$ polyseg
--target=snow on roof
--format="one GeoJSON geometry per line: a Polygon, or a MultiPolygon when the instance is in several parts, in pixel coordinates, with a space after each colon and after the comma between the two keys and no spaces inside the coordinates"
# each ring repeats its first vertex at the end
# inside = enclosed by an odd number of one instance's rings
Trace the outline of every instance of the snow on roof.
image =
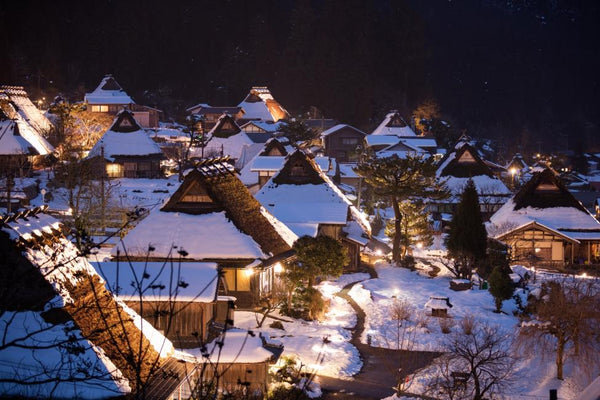
{"type": "MultiPolygon", "coordinates": [[[[251,167],[251,171],[257,172],[260,171],[271,171],[273,172],[281,170],[281,169],[285,163],[286,156],[257,156],[254,160],[251,167]]],[[[325,172],[330,171],[330,158],[323,156],[319,156],[314,158],[315,163],[319,166],[320,170],[325,172]]]]}
{"type": "Polygon", "coordinates": [[[336,159],[332,159],[335,166],[330,169],[327,173],[328,176],[331,177],[335,176],[339,167],[340,177],[345,178],[359,178],[360,176],[353,169],[358,165],[355,163],[339,163],[336,159]]]}
{"type": "Polygon", "coordinates": [[[410,146],[415,147],[424,148],[437,147],[437,143],[435,139],[434,138],[424,137],[417,137],[413,138],[404,138],[400,139],[402,142],[410,146]]]}
{"type": "Polygon", "coordinates": [[[144,301],[159,301],[212,302],[216,300],[218,285],[218,275],[217,264],[212,262],[135,262],[112,262],[104,262],[92,263],[98,272],[106,282],[106,287],[125,301],[139,301],[140,292],[142,292],[144,301]],[[149,277],[143,278],[145,272],[149,277]],[[180,285],[180,281],[188,285],[180,285]]]}
{"type": "Polygon", "coordinates": [[[258,155],[262,151],[264,147],[264,143],[253,143],[255,144],[246,145],[242,147],[241,155],[236,161],[236,169],[242,169],[247,166],[249,171],[250,165],[258,155]]]}
{"type": "Polygon", "coordinates": [[[253,87],[245,98],[238,106],[243,108],[246,112],[244,116],[245,119],[259,119],[259,120],[276,122],[287,117],[289,115],[285,109],[275,100],[269,90],[265,87],[253,87]]]}
{"type": "Polygon", "coordinates": [[[14,134],[16,122],[9,120],[0,121],[0,155],[34,155],[38,154],[34,147],[20,135],[16,135],[14,134]]]}
{"type": "Polygon", "coordinates": [[[447,186],[455,200],[459,201],[463,191],[469,179],[472,179],[477,189],[478,194],[480,198],[480,202],[486,201],[496,197],[501,198],[508,198],[512,193],[501,180],[495,177],[490,177],[486,175],[480,175],[469,178],[460,178],[451,176],[443,177],[447,186]]]}
{"type": "Polygon", "coordinates": [[[375,135],[371,134],[366,136],[366,141],[368,146],[385,145],[392,145],[398,143],[400,140],[397,136],[393,135],[375,135]]]}
{"type": "Polygon", "coordinates": [[[21,118],[33,128],[37,134],[42,135],[52,130],[53,126],[46,116],[33,104],[24,88],[20,86],[0,86],[0,94],[3,94],[10,99],[14,106],[16,106],[16,110],[21,118]]]}
{"type": "Polygon", "coordinates": [[[369,238],[363,236],[364,232],[363,228],[361,226],[357,221],[351,220],[342,230],[347,234],[346,238],[355,242],[362,246],[366,246],[369,242],[369,238]]]}
{"type": "Polygon", "coordinates": [[[559,207],[539,208],[527,207],[516,210],[514,201],[510,198],[490,219],[490,229],[497,230],[496,237],[503,235],[509,232],[523,227],[535,222],[559,233],[575,240],[600,239],[600,224],[590,213],[571,207],[559,207]]]}
{"type": "Polygon", "coordinates": [[[116,117],[110,129],[105,132],[86,157],[90,158],[104,155],[104,158],[110,161],[114,161],[117,156],[149,156],[154,155],[162,157],[163,154],[158,144],[152,140],[146,131],[140,127],[127,110],[122,110],[116,117]]]}
{"type": "Polygon", "coordinates": [[[117,247],[122,251],[126,248],[129,255],[145,256],[151,244],[155,249],[150,256],[163,258],[176,257],[179,250],[185,250],[188,254],[187,258],[191,260],[216,259],[246,259],[267,258],[257,243],[249,236],[240,231],[226,215],[224,211],[197,215],[186,214],[181,212],[164,212],[156,208],[143,220],[123,238],[122,242],[112,251],[115,256],[117,247]]]}
{"type": "Polygon", "coordinates": [[[249,121],[241,126],[241,130],[247,131],[251,130],[250,127],[252,125],[264,130],[269,133],[279,132],[280,128],[284,123],[283,121],[274,122],[264,121],[249,121]]]}
{"type": "Polygon", "coordinates": [[[84,101],[90,104],[110,104],[117,105],[136,104],[133,100],[122,88],[116,81],[112,75],[106,75],[102,80],[98,86],[93,92],[85,94],[84,101]]]}
{"type": "MultiPolygon", "coordinates": [[[[249,331],[236,329],[232,329],[225,332],[206,346],[209,352],[209,359],[211,363],[260,363],[271,360],[275,354],[264,348],[262,339],[258,333],[254,333],[250,334],[249,331]],[[221,348],[215,343],[222,340],[223,347],[221,348]]],[[[186,350],[197,357],[199,361],[206,360],[197,349],[186,350]]]]}
{"type": "Polygon", "coordinates": [[[322,137],[325,137],[337,131],[346,127],[359,133],[364,136],[367,134],[360,130],[350,125],[344,124],[338,124],[326,130],[322,133],[321,134],[322,137]]]}
{"type": "Polygon", "coordinates": [[[131,388],[121,372],[104,353],[101,348],[94,346],[71,321],[55,324],[46,322],[41,313],[32,311],[14,312],[7,311],[0,318],[0,325],[10,328],[2,331],[7,334],[3,339],[4,344],[18,339],[18,346],[8,346],[0,350],[0,379],[8,379],[4,383],[0,383],[0,396],[12,397],[39,398],[52,393],[53,397],[64,398],[100,399],[119,396],[131,392],[131,388]],[[79,349],[77,354],[69,353],[64,343],[69,343],[70,348],[79,349]],[[9,379],[17,379],[12,384],[9,379]]]}
{"type": "MultiPolygon", "coordinates": [[[[124,365],[126,356],[115,349],[125,346],[121,335],[114,335],[114,340],[106,342],[106,326],[98,319],[88,317],[98,312],[90,307],[89,298],[81,295],[83,285],[92,285],[100,302],[108,306],[104,313],[107,319],[121,317],[121,310],[126,312],[132,319],[126,319],[119,328],[132,335],[134,328],[140,331],[160,356],[168,356],[172,349],[172,344],[138,315],[103,289],[101,278],[87,260],[80,256],[79,250],[63,235],[60,222],[42,212],[45,208],[38,208],[21,213],[12,219],[5,219],[0,229],[8,234],[10,240],[21,245],[22,254],[39,273],[40,278],[50,284],[55,297],[45,303],[44,310],[63,309],[73,320],[46,327],[46,319],[37,311],[20,312],[13,315],[5,312],[0,318],[10,324],[5,333],[25,337],[24,344],[34,341],[33,345],[24,347],[10,346],[0,350],[0,376],[15,377],[15,373],[20,373],[26,383],[0,384],[0,393],[24,396],[46,395],[51,392],[60,397],[102,398],[118,396],[132,391],[127,380],[134,377],[122,373],[115,365],[124,365]],[[81,346],[81,352],[68,351],[64,346],[67,342],[81,346]],[[51,380],[55,377],[67,378],[67,383],[57,383],[51,380]],[[80,329],[91,332],[84,338],[80,329]],[[86,306],[87,313],[76,312],[86,306]],[[52,381],[48,383],[41,382],[47,377],[52,381]],[[73,383],[81,377],[82,382],[73,383]]],[[[154,353],[145,347],[140,347],[149,361],[154,353]]],[[[91,289],[86,286],[85,293],[91,289]]]]}
{"type": "Polygon", "coordinates": [[[24,121],[21,118],[16,120],[19,130],[19,134],[36,150],[39,155],[47,155],[51,153],[55,150],[53,146],[40,134],[24,121]]]}
{"type": "Polygon", "coordinates": [[[598,376],[581,392],[577,396],[574,400],[598,400],[600,397],[600,376],[598,376]]]}
{"type": "Polygon", "coordinates": [[[300,236],[308,230],[306,224],[331,224],[346,225],[349,215],[358,222],[365,232],[370,233],[370,226],[365,217],[360,213],[337,187],[322,172],[318,171],[324,183],[314,184],[276,184],[273,180],[281,173],[277,174],[255,195],[262,205],[278,219],[291,227],[294,232],[300,236]],[[295,226],[301,227],[299,230],[294,229],[295,226]]]}
{"type": "Polygon", "coordinates": [[[412,137],[416,136],[415,132],[404,121],[395,110],[389,113],[388,113],[381,123],[371,134],[374,135],[393,135],[399,137],[412,137]]]}
{"type": "MultiPolygon", "coordinates": [[[[253,145],[254,143],[245,132],[242,131],[227,138],[222,138],[214,136],[212,138],[208,143],[205,151],[210,148],[217,149],[222,152],[223,156],[227,156],[228,155],[237,160],[242,154],[243,147],[253,145]]],[[[202,150],[198,148],[193,148],[195,154],[202,150]]]]}
{"type": "Polygon", "coordinates": [[[318,233],[319,223],[300,223],[286,222],[286,224],[298,237],[307,236],[316,237],[318,233]]]}

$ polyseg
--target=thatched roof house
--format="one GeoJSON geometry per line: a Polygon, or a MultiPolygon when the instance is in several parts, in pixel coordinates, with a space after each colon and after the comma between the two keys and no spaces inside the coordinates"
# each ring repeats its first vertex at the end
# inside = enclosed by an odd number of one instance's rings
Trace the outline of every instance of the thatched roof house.
{"type": "MultiPolygon", "coordinates": [[[[0,87],[0,108],[4,108],[8,103],[18,113],[19,119],[21,119],[29,125],[38,135],[43,136],[48,135],[53,129],[53,125],[39,109],[35,105],[30,99],[28,94],[24,88],[20,86],[12,86],[4,85],[0,87]],[[4,102],[5,106],[1,106],[4,102]]],[[[9,118],[15,118],[13,115],[9,118]]]]}
{"type": "Polygon", "coordinates": [[[159,117],[161,111],[155,108],[137,104],[125,91],[112,75],[107,73],[95,90],[90,93],[86,93],[83,100],[88,104],[91,112],[106,113],[114,115],[124,109],[130,110],[139,124],[146,128],[150,127],[153,128],[158,127],[159,117]]]}
{"type": "Polygon", "coordinates": [[[482,215],[486,219],[506,202],[512,193],[502,181],[495,176],[492,170],[481,157],[476,149],[466,139],[462,138],[451,152],[447,153],[441,161],[436,173],[438,178],[445,180],[451,194],[450,198],[442,202],[433,203],[430,207],[430,212],[452,214],[456,205],[460,202],[461,195],[468,180],[472,178],[478,192],[482,215]]]}
{"type": "Polygon", "coordinates": [[[224,272],[225,292],[238,298],[238,304],[249,305],[258,297],[270,292],[274,278],[273,270],[276,263],[292,255],[291,248],[297,236],[265,209],[249,192],[236,175],[233,166],[225,159],[214,159],[201,162],[185,176],[183,183],[162,208],[151,211],[148,217],[142,221],[126,235],[120,248],[122,252],[126,250],[130,257],[145,258],[151,245],[153,249],[149,256],[152,261],[168,260],[182,251],[186,262],[215,262],[224,272]]]}
{"type": "Polygon", "coordinates": [[[11,172],[18,176],[23,176],[28,175],[31,170],[33,165],[52,153],[54,149],[41,134],[37,132],[34,128],[23,119],[11,103],[5,103],[3,107],[0,103],[0,171],[5,177],[7,172],[11,172]]]}
{"type": "Polygon", "coordinates": [[[244,120],[259,120],[276,122],[282,119],[286,119],[289,117],[289,113],[276,101],[267,87],[252,87],[249,93],[245,98],[238,106],[242,108],[246,112],[244,116],[244,120]]]}
{"type": "Polygon", "coordinates": [[[45,397],[51,394],[60,398],[114,398],[132,394],[138,396],[143,388],[161,388],[152,392],[162,395],[145,396],[145,398],[167,399],[183,385],[190,387],[185,381],[193,369],[189,364],[173,359],[175,352],[170,342],[106,289],[103,281],[94,269],[64,235],[65,229],[59,221],[43,213],[43,207],[0,218],[0,320],[4,332],[0,354],[0,377],[0,395],[4,397],[45,397]],[[171,380],[162,379],[166,375],[179,377],[171,380]]]}
{"type": "Polygon", "coordinates": [[[367,244],[370,233],[370,225],[364,217],[322,171],[315,161],[301,150],[297,150],[285,158],[283,168],[273,176],[257,194],[256,198],[274,215],[288,226],[299,236],[308,235],[314,237],[321,234],[329,236],[341,241],[348,248],[351,261],[350,268],[354,270],[360,263],[360,248],[367,244]]]}
{"type": "Polygon", "coordinates": [[[393,110],[388,113],[384,119],[380,124],[371,134],[374,135],[391,135],[399,137],[414,137],[417,135],[415,133],[401,116],[398,111],[393,110]]]}
{"type": "Polygon", "coordinates": [[[566,188],[555,173],[548,168],[537,173],[503,206],[491,217],[488,229],[491,235],[511,246],[514,258],[520,262],[534,264],[538,263],[559,265],[577,262],[597,263],[600,258],[600,224],[590,213],[566,188]]]}
{"type": "Polygon", "coordinates": [[[130,178],[156,178],[161,177],[160,161],[165,158],[158,144],[152,140],[146,132],[138,123],[131,112],[127,110],[122,110],[117,115],[111,126],[94,146],[87,156],[88,160],[104,165],[99,171],[105,170],[108,177],[115,178],[125,177],[130,178]]]}

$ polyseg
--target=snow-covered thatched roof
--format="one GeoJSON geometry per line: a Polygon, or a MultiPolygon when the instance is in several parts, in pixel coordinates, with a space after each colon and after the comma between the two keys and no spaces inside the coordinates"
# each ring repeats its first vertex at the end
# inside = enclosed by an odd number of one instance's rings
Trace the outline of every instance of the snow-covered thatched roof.
{"type": "Polygon", "coordinates": [[[150,257],[159,258],[167,258],[184,249],[189,260],[263,260],[290,251],[297,236],[260,205],[235,174],[233,167],[225,160],[216,159],[204,161],[188,173],[178,190],[172,195],[161,209],[155,209],[123,238],[123,245],[129,253],[142,256],[146,255],[149,245],[155,247],[150,257]]]}
{"type": "Polygon", "coordinates": [[[540,225],[572,240],[600,240],[600,224],[589,212],[566,188],[555,173],[548,168],[542,172],[537,173],[505,204],[491,217],[489,229],[499,238],[507,234],[534,224],[540,225]]]}
{"type": "Polygon", "coordinates": [[[30,125],[38,135],[45,135],[53,129],[51,122],[46,117],[35,105],[30,99],[24,88],[20,86],[0,86],[0,102],[1,104],[4,97],[4,102],[8,100],[23,121],[30,125]]]}
{"type": "Polygon", "coordinates": [[[4,343],[15,341],[15,345],[4,346],[0,351],[0,377],[16,381],[0,383],[0,396],[46,397],[50,393],[57,398],[106,398],[126,395],[132,391],[138,378],[143,382],[151,382],[154,378],[152,370],[173,354],[174,349],[169,341],[107,290],[102,279],[74,245],[64,235],[65,230],[60,222],[43,212],[45,208],[37,208],[14,215],[0,217],[0,257],[2,264],[0,284],[2,288],[0,323],[6,335],[4,343]],[[131,364],[130,360],[140,357],[139,369],[131,364]]]}
{"type": "Polygon", "coordinates": [[[288,226],[299,236],[305,235],[316,236],[318,224],[331,224],[347,226],[348,221],[355,220],[360,226],[364,234],[370,235],[370,225],[364,217],[322,171],[315,161],[301,150],[298,150],[286,157],[283,168],[269,180],[261,190],[256,194],[256,198],[274,215],[288,226]]]}
{"type": "Polygon", "coordinates": [[[380,124],[371,134],[374,135],[393,135],[399,137],[415,137],[416,135],[414,131],[409,126],[398,112],[394,110],[388,113],[384,119],[380,124]]]}
{"type": "MultiPolygon", "coordinates": [[[[477,151],[468,141],[459,141],[458,145],[442,159],[436,173],[437,176],[446,180],[446,184],[455,200],[457,201],[465,186],[468,180],[472,179],[477,189],[482,202],[494,198],[509,197],[511,193],[504,183],[494,175],[490,167],[486,164],[477,151]]],[[[493,202],[497,202],[496,198],[493,202]]]]}
{"type": "Polygon", "coordinates": [[[98,86],[93,92],[85,94],[85,102],[92,105],[97,104],[124,105],[135,104],[133,100],[123,89],[117,82],[113,76],[109,74],[104,77],[98,86]]]}
{"type": "Polygon", "coordinates": [[[162,158],[163,154],[157,143],[152,140],[144,129],[140,127],[130,111],[126,110],[122,110],[117,115],[112,125],[104,134],[88,154],[88,158],[101,156],[110,161],[114,161],[119,157],[144,156],[154,156],[158,158],[162,158]]]}
{"type": "Polygon", "coordinates": [[[237,106],[244,109],[245,113],[244,118],[247,119],[259,119],[259,120],[276,122],[289,117],[288,112],[275,100],[267,87],[252,87],[249,93],[243,101],[237,106]]]}

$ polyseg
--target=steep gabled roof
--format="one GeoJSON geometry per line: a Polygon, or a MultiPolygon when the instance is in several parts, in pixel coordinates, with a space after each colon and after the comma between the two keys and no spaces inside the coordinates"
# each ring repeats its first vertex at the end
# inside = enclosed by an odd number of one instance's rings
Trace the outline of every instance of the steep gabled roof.
{"type": "Polygon", "coordinates": [[[285,184],[303,185],[308,184],[321,184],[325,182],[320,172],[320,169],[312,159],[304,152],[298,149],[292,154],[287,156],[284,166],[272,179],[273,183],[280,185],[285,184]]]}
{"type": "Polygon", "coordinates": [[[515,195],[513,200],[515,205],[514,210],[528,207],[539,208],[568,207],[577,209],[584,212],[588,211],[568,190],[553,171],[547,168],[543,171],[534,175],[515,195]]]}
{"type": "Polygon", "coordinates": [[[106,398],[124,395],[134,389],[137,377],[144,383],[153,381],[155,372],[174,350],[171,343],[107,290],[94,269],[65,236],[62,224],[52,217],[43,213],[44,207],[19,213],[15,216],[3,216],[0,220],[0,286],[0,307],[4,312],[0,317],[2,325],[8,327],[9,337],[22,339],[19,346],[11,346],[0,350],[0,374],[5,377],[16,377],[18,382],[0,385],[0,394],[7,396],[37,397],[51,392],[58,398],[106,398]],[[131,360],[141,361],[134,365],[131,360]]]}
{"type": "Polygon", "coordinates": [[[519,171],[523,170],[528,168],[528,166],[520,153],[516,153],[513,157],[511,161],[506,165],[506,169],[509,170],[512,168],[516,168],[519,171]]]}
{"type": "Polygon", "coordinates": [[[316,236],[319,224],[331,224],[347,226],[354,221],[359,225],[358,230],[368,235],[370,234],[370,225],[360,213],[344,195],[321,170],[317,163],[301,150],[297,150],[286,157],[284,167],[270,179],[256,195],[257,199],[274,215],[292,229],[298,236],[307,235],[316,236]]]}
{"type": "Polygon", "coordinates": [[[466,178],[484,175],[491,177],[494,175],[491,170],[480,157],[476,149],[468,143],[463,142],[461,146],[457,148],[453,151],[447,154],[441,162],[436,174],[441,177],[450,176],[461,178],[466,178]]]}
{"type": "Polygon", "coordinates": [[[89,104],[111,104],[122,105],[133,104],[135,103],[131,97],[125,92],[112,75],[108,74],[102,80],[98,86],[93,92],[85,94],[85,101],[89,104]]]}
{"type": "Polygon", "coordinates": [[[29,123],[17,110],[17,106],[6,97],[3,101],[0,97],[0,123],[4,128],[5,134],[9,132],[7,129],[10,125],[13,134],[19,135],[12,138],[4,137],[4,143],[1,147],[2,149],[2,154],[17,154],[11,151],[18,150],[19,147],[26,150],[18,154],[37,155],[48,155],[54,151],[53,146],[29,123]]]}
{"type": "Polygon", "coordinates": [[[547,229],[551,229],[574,240],[600,240],[600,224],[589,212],[565,187],[560,181],[557,175],[549,169],[536,173],[521,189],[518,193],[498,210],[490,219],[492,229],[498,238],[506,234],[530,227],[533,221],[547,229]]]}
{"type": "Polygon", "coordinates": [[[276,138],[270,138],[266,143],[264,149],[260,152],[259,156],[287,156],[288,152],[285,146],[276,138]]]}
{"type": "Polygon", "coordinates": [[[160,210],[155,210],[124,238],[129,247],[135,242],[147,249],[149,237],[152,243],[162,243],[155,246],[157,254],[167,253],[173,244],[184,248],[192,259],[219,259],[266,258],[289,251],[297,237],[264,209],[238,178],[229,159],[220,159],[204,160],[187,174],[183,183],[160,210]],[[166,232],[162,236],[156,235],[157,224],[173,224],[172,229],[180,233],[166,232]]]}
{"type": "Polygon", "coordinates": [[[233,118],[227,113],[223,113],[219,118],[217,122],[213,128],[208,132],[208,135],[221,138],[227,138],[237,134],[241,132],[241,129],[233,118]]]}
{"type": "Polygon", "coordinates": [[[20,86],[8,86],[0,86],[0,93],[10,100],[15,109],[24,121],[29,124],[38,135],[44,135],[51,131],[53,128],[52,124],[46,117],[34,104],[30,99],[24,88],[20,86]]]}
{"type": "Polygon", "coordinates": [[[394,135],[400,137],[412,137],[416,136],[415,132],[408,125],[397,111],[393,110],[389,113],[388,113],[382,122],[371,134],[374,135],[394,135]]]}
{"type": "Polygon", "coordinates": [[[114,161],[119,157],[142,157],[165,158],[160,148],[139,125],[129,110],[122,110],[117,115],[112,125],[104,134],[101,139],[97,142],[89,153],[87,158],[91,158],[101,156],[110,161],[114,161]]]}
{"type": "Polygon", "coordinates": [[[249,93],[243,101],[238,106],[243,108],[246,112],[244,119],[258,119],[266,121],[272,121],[276,122],[289,117],[288,112],[275,100],[267,87],[252,87],[249,93]]]}
{"type": "Polygon", "coordinates": [[[37,155],[39,154],[35,148],[19,134],[18,124],[14,121],[0,119],[0,155],[37,155]]]}
{"type": "Polygon", "coordinates": [[[343,129],[344,130],[348,130],[359,134],[363,136],[363,137],[366,136],[366,133],[350,125],[344,124],[338,124],[326,130],[322,133],[321,134],[322,137],[325,137],[337,132],[343,129]]]}

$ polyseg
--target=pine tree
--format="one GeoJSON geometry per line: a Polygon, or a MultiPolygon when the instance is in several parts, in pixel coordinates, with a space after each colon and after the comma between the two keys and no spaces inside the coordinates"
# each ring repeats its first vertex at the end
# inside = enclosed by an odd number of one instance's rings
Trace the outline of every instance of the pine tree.
{"type": "Polygon", "coordinates": [[[501,312],[502,302],[511,298],[514,292],[514,285],[510,277],[507,269],[499,266],[496,266],[493,270],[488,279],[490,286],[489,290],[494,298],[497,313],[501,312]]]}
{"type": "MultiPolygon", "coordinates": [[[[375,195],[389,200],[393,207],[395,219],[393,228],[395,232],[402,232],[402,220],[404,215],[400,207],[400,202],[414,199],[433,198],[437,199],[446,198],[448,194],[445,184],[438,182],[436,175],[437,167],[433,158],[420,155],[407,155],[404,159],[394,156],[382,158],[378,158],[371,154],[361,161],[356,168],[356,172],[365,178],[366,183],[373,187],[375,195]]],[[[399,263],[402,259],[403,253],[401,235],[394,235],[393,242],[393,260],[399,263]]]]}
{"type": "MultiPolygon", "coordinates": [[[[404,201],[400,203],[399,207],[403,217],[401,221],[400,241],[402,248],[402,257],[404,258],[411,247],[418,243],[422,243],[425,247],[433,244],[432,229],[428,219],[429,215],[426,210],[426,204],[421,200],[414,201],[404,201]]],[[[392,220],[386,228],[386,235],[392,238],[396,236],[395,224],[392,220]]]]}
{"type": "Polygon", "coordinates": [[[460,265],[463,278],[469,278],[475,265],[479,262],[481,262],[486,258],[487,235],[480,209],[479,199],[475,185],[470,178],[463,192],[461,200],[453,216],[450,226],[450,230],[446,242],[449,256],[455,259],[460,265]]]}

